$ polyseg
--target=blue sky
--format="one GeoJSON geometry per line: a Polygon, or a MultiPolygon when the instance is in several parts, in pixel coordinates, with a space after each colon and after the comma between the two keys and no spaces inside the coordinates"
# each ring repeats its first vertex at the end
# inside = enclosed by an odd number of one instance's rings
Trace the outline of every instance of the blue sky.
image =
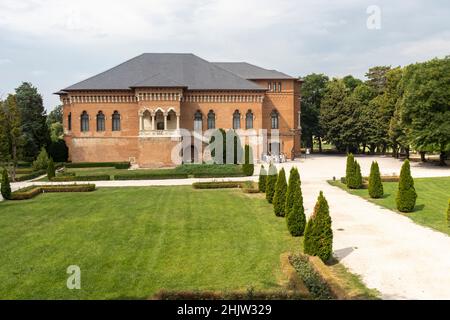
{"type": "Polygon", "coordinates": [[[437,0],[383,1],[346,0],[334,1],[248,0],[244,1],[226,0],[209,1],[203,0],[130,0],[126,1],[108,0],[0,0],[0,97],[4,97],[23,81],[28,81],[37,86],[44,99],[45,106],[49,111],[60,102],[53,92],[105,70],[144,52],[190,52],[210,61],[246,61],[266,68],[279,70],[294,76],[303,76],[312,72],[324,73],[333,76],[344,76],[350,74],[362,78],[369,67],[376,65],[404,65],[450,54],[450,2],[437,0]],[[381,9],[380,29],[368,29],[366,23],[369,15],[366,11],[371,4],[381,9]]]}

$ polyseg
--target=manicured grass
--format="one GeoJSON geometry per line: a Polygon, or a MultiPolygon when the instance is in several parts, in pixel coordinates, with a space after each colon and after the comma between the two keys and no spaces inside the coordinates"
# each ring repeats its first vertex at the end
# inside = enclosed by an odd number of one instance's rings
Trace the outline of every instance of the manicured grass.
{"type": "Polygon", "coordinates": [[[43,194],[33,200],[0,202],[0,299],[106,299],[147,298],[160,289],[177,290],[204,290],[275,289],[280,275],[280,253],[287,251],[298,252],[301,239],[290,237],[284,219],[275,217],[272,208],[261,194],[248,195],[237,189],[217,190],[196,190],[189,186],[185,187],[103,188],[91,193],[43,194]],[[70,290],[66,288],[66,270],[69,265],[78,265],[81,269],[81,290],[70,290]]]}
{"type": "Polygon", "coordinates": [[[392,210],[409,217],[416,223],[429,227],[450,235],[450,229],[446,217],[446,212],[450,195],[450,177],[438,177],[436,178],[418,178],[414,179],[415,186],[418,197],[416,202],[416,206],[414,211],[410,213],[401,213],[396,210],[395,198],[397,193],[398,186],[398,182],[383,182],[384,192],[384,197],[380,199],[371,199],[368,195],[368,189],[363,189],[353,190],[348,188],[340,182],[336,181],[328,182],[343,189],[352,194],[360,196],[372,202],[392,210]]]}

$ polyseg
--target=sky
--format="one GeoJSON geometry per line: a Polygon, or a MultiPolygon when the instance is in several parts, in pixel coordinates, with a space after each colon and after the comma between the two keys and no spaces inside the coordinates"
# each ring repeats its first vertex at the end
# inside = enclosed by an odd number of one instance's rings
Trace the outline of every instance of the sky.
{"type": "Polygon", "coordinates": [[[245,61],[269,69],[275,69],[296,77],[315,72],[338,78],[350,74],[363,79],[369,67],[379,65],[401,66],[450,54],[450,0],[403,0],[391,1],[371,0],[308,1],[280,0],[78,0],[0,0],[0,99],[4,98],[24,81],[31,82],[43,96],[46,109],[51,110],[60,102],[54,92],[112,67],[144,52],[178,52],[193,53],[209,61],[245,61]]]}

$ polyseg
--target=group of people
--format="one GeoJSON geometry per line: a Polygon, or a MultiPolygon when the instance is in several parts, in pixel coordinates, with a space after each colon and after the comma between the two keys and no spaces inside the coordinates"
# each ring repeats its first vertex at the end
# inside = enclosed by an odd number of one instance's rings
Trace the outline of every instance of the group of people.
{"type": "Polygon", "coordinates": [[[277,154],[273,154],[273,156],[270,152],[267,154],[263,154],[261,159],[262,159],[263,162],[270,163],[270,162],[275,163],[281,163],[286,162],[286,155],[283,153],[277,154]]]}

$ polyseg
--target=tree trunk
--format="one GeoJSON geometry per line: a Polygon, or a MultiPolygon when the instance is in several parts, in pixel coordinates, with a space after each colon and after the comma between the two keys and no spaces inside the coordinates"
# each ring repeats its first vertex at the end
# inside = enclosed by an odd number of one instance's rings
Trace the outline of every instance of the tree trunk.
{"type": "Polygon", "coordinates": [[[420,151],[420,155],[421,159],[422,162],[426,162],[426,160],[425,156],[426,152],[424,151],[420,151]]]}
{"type": "Polygon", "coordinates": [[[322,141],[320,136],[318,137],[319,149],[319,153],[322,153],[322,141]]]}
{"type": "Polygon", "coordinates": [[[362,146],[362,153],[365,154],[367,145],[365,144],[367,143],[363,143],[362,146]]]}
{"type": "Polygon", "coordinates": [[[311,134],[308,138],[309,142],[309,146],[311,150],[311,154],[313,151],[313,147],[314,149],[313,145],[314,147],[313,135],[311,134]]]}
{"type": "Polygon", "coordinates": [[[409,161],[410,157],[410,150],[409,146],[407,147],[405,147],[406,156],[406,160],[407,158],[409,161]]]}
{"type": "Polygon", "coordinates": [[[387,144],[385,143],[383,143],[382,150],[382,154],[385,155],[387,150],[387,144]]]}
{"type": "Polygon", "coordinates": [[[445,161],[447,157],[447,156],[446,152],[442,151],[440,153],[439,165],[442,166],[446,166],[446,162],[445,161]]]}

